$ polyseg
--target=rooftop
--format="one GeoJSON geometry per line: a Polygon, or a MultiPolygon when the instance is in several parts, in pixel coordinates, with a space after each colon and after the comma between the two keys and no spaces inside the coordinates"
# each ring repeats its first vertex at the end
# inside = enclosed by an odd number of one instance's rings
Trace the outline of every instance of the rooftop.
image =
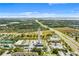
{"type": "Polygon", "coordinates": [[[52,43],[51,47],[54,48],[63,49],[63,47],[61,43],[52,43]]]}

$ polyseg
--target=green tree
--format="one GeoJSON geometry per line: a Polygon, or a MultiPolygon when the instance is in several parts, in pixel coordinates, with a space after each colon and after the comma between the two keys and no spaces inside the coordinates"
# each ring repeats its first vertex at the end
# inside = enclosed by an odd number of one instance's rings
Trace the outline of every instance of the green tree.
{"type": "Polygon", "coordinates": [[[37,52],[39,56],[40,55],[43,55],[43,52],[41,48],[36,48],[36,47],[32,49],[33,52],[37,52]]]}
{"type": "Polygon", "coordinates": [[[16,48],[12,50],[15,52],[23,52],[23,49],[21,48],[16,48]]]}
{"type": "Polygon", "coordinates": [[[53,54],[58,54],[58,49],[54,49],[52,50],[52,54],[55,53],[53,54]]]}

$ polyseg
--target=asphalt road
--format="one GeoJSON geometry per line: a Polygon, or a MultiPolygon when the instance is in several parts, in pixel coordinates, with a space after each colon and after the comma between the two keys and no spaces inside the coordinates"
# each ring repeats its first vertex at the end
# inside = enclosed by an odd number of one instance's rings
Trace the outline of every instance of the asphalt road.
{"type": "Polygon", "coordinates": [[[59,31],[58,31],[47,26],[42,24],[42,23],[37,20],[34,21],[39,24],[41,26],[45,28],[47,28],[52,31],[54,32],[62,38],[72,49],[75,53],[79,55],[79,43],[78,43],[74,40],[73,40],[68,36],[59,31]]]}

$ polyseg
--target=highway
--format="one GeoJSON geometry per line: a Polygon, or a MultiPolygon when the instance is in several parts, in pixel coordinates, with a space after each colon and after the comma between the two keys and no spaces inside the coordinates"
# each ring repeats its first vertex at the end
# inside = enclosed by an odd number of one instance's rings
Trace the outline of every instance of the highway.
{"type": "Polygon", "coordinates": [[[75,53],[79,55],[79,43],[78,43],[74,40],[70,38],[70,37],[65,34],[64,34],[61,32],[49,27],[43,24],[37,20],[34,21],[39,24],[41,26],[45,28],[47,28],[52,31],[54,32],[62,38],[71,48],[75,53]]]}

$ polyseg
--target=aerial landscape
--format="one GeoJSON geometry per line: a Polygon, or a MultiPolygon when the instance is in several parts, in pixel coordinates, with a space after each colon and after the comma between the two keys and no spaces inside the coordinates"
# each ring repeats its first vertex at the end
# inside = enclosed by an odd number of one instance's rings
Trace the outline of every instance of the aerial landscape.
{"type": "Polygon", "coordinates": [[[0,56],[79,56],[79,4],[57,4],[41,3],[32,3],[34,4],[28,3],[24,4],[20,3],[2,3],[4,4],[0,4],[0,56]]]}

